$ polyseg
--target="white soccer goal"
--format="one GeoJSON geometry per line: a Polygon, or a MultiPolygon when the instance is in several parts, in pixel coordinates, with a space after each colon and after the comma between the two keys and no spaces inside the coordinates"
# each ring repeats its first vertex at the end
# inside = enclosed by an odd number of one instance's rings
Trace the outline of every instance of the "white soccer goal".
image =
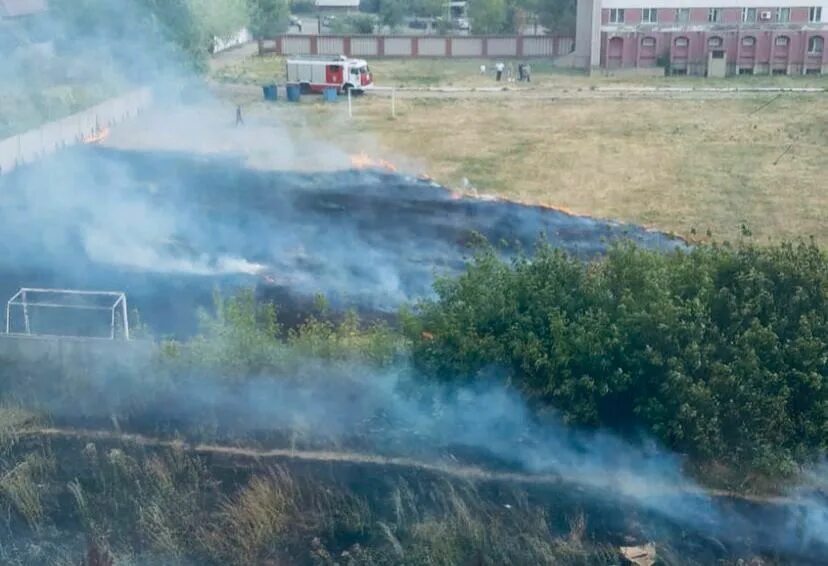
{"type": "Polygon", "coordinates": [[[21,288],[7,303],[5,331],[7,335],[41,336],[105,339],[112,340],[118,339],[129,340],[129,325],[126,295],[122,292],[88,291],[57,289],[21,288]]]}

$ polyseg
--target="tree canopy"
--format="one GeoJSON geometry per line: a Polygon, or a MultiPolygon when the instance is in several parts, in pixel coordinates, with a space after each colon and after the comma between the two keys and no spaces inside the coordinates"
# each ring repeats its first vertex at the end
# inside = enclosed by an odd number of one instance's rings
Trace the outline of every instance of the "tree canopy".
{"type": "Polygon", "coordinates": [[[392,28],[397,26],[402,22],[406,12],[406,8],[402,0],[379,0],[378,12],[383,24],[392,28]]]}
{"type": "Polygon", "coordinates": [[[289,21],[289,6],[287,0],[248,0],[250,9],[250,31],[256,38],[272,37],[284,32],[287,29],[289,21]]]}
{"type": "Polygon", "coordinates": [[[484,34],[502,32],[507,24],[507,5],[505,0],[476,0],[469,5],[469,15],[474,33],[484,34]]]}
{"type": "Polygon", "coordinates": [[[410,319],[408,331],[415,342],[415,360],[427,373],[441,379],[469,381],[495,369],[541,405],[556,407],[569,422],[630,432],[643,428],[672,448],[701,461],[714,461],[778,473],[788,471],[796,464],[825,452],[828,442],[828,256],[812,244],[800,243],[761,248],[751,245],[707,246],[666,254],[620,245],[601,261],[587,264],[542,245],[535,257],[506,264],[491,250],[481,255],[462,277],[437,284],[438,299],[422,304],[419,318],[410,319]]]}

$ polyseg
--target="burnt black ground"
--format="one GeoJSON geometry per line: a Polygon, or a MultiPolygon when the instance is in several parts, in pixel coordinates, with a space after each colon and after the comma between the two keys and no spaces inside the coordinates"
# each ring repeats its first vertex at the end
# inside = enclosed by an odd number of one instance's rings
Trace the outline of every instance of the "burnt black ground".
{"type": "Polygon", "coordinates": [[[77,148],[0,178],[0,214],[5,220],[0,228],[0,298],[7,299],[21,286],[123,290],[157,334],[187,335],[193,331],[195,307],[210,305],[213,289],[257,285],[261,295],[278,302],[287,321],[308,308],[314,295],[322,292],[337,309],[353,308],[372,317],[394,312],[402,304],[430,295],[436,274],[456,275],[473,252],[478,233],[508,254],[520,250],[530,252],[540,237],[585,260],[603,253],[611,241],[628,238],[646,247],[667,249],[682,245],[678,240],[634,226],[574,216],[555,210],[506,202],[454,197],[448,190],[428,182],[377,171],[349,171],[307,174],[250,170],[234,159],[167,153],[126,152],[96,148],[77,148]],[[242,260],[259,265],[256,269],[233,268],[242,260]]]}

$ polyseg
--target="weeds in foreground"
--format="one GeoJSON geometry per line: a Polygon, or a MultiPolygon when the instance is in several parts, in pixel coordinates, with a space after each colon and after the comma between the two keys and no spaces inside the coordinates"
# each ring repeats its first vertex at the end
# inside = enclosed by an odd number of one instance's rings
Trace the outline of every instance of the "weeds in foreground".
{"type": "Polygon", "coordinates": [[[266,475],[253,478],[236,496],[226,499],[220,506],[215,523],[205,528],[200,535],[210,555],[227,564],[252,564],[259,563],[275,554],[292,522],[298,518],[298,490],[291,477],[284,470],[276,469],[266,475]]]}
{"type": "Polygon", "coordinates": [[[129,557],[138,563],[260,564],[293,563],[323,566],[343,565],[498,564],[606,564],[617,558],[614,549],[595,545],[587,533],[585,515],[574,516],[568,531],[555,532],[546,508],[530,501],[520,490],[505,495],[512,504],[506,506],[481,493],[476,484],[415,473],[393,476],[367,482],[360,472],[351,481],[316,468],[297,473],[283,465],[252,473],[231,463],[231,467],[208,468],[203,459],[174,448],[148,452],[144,448],[127,444],[117,447],[89,444],[78,447],[71,471],[76,477],[65,478],[66,470],[56,469],[30,455],[6,478],[2,498],[14,507],[13,519],[31,526],[32,538],[47,547],[53,527],[37,529],[37,525],[66,523],[66,514],[75,515],[77,530],[60,536],[66,555],[80,561],[90,540],[118,565],[129,557]],[[74,505],[60,508],[54,504],[67,498],[42,501],[42,494],[62,491],[74,505]]]}
{"type": "Polygon", "coordinates": [[[31,452],[21,461],[0,476],[0,505],[5,505],[9,511],[14,510],[33,529],[38,529],[45,516],[44,504],[41,497],[42,490],[39,484],[54,469],[54,462],[48,455],[36,452],[31,452]]]}

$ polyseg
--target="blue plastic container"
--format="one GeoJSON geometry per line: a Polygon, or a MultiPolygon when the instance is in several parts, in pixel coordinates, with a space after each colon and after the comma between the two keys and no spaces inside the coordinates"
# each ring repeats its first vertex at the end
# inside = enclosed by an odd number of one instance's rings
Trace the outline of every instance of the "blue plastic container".
{"type": "Polygon", "coordinates": [[[269,85],[263,86],[263,91],[265,101],[278,101],[278,87],[274,84],[269,85]]]}
{"type": "Polygon", "coordinates": [[[323,93],[324,95],[324,100],[327,102],[336,102],[338,95],[337,88],[329,87],[324,89],[323,93]]]}
{"type": "Polygon", "coordinates": [[[301,89],[300,85],[296,84],[288,84],[286,88],[287,88],[287,100],[290,102],[299,102],[301,99],[301,89]]]}

